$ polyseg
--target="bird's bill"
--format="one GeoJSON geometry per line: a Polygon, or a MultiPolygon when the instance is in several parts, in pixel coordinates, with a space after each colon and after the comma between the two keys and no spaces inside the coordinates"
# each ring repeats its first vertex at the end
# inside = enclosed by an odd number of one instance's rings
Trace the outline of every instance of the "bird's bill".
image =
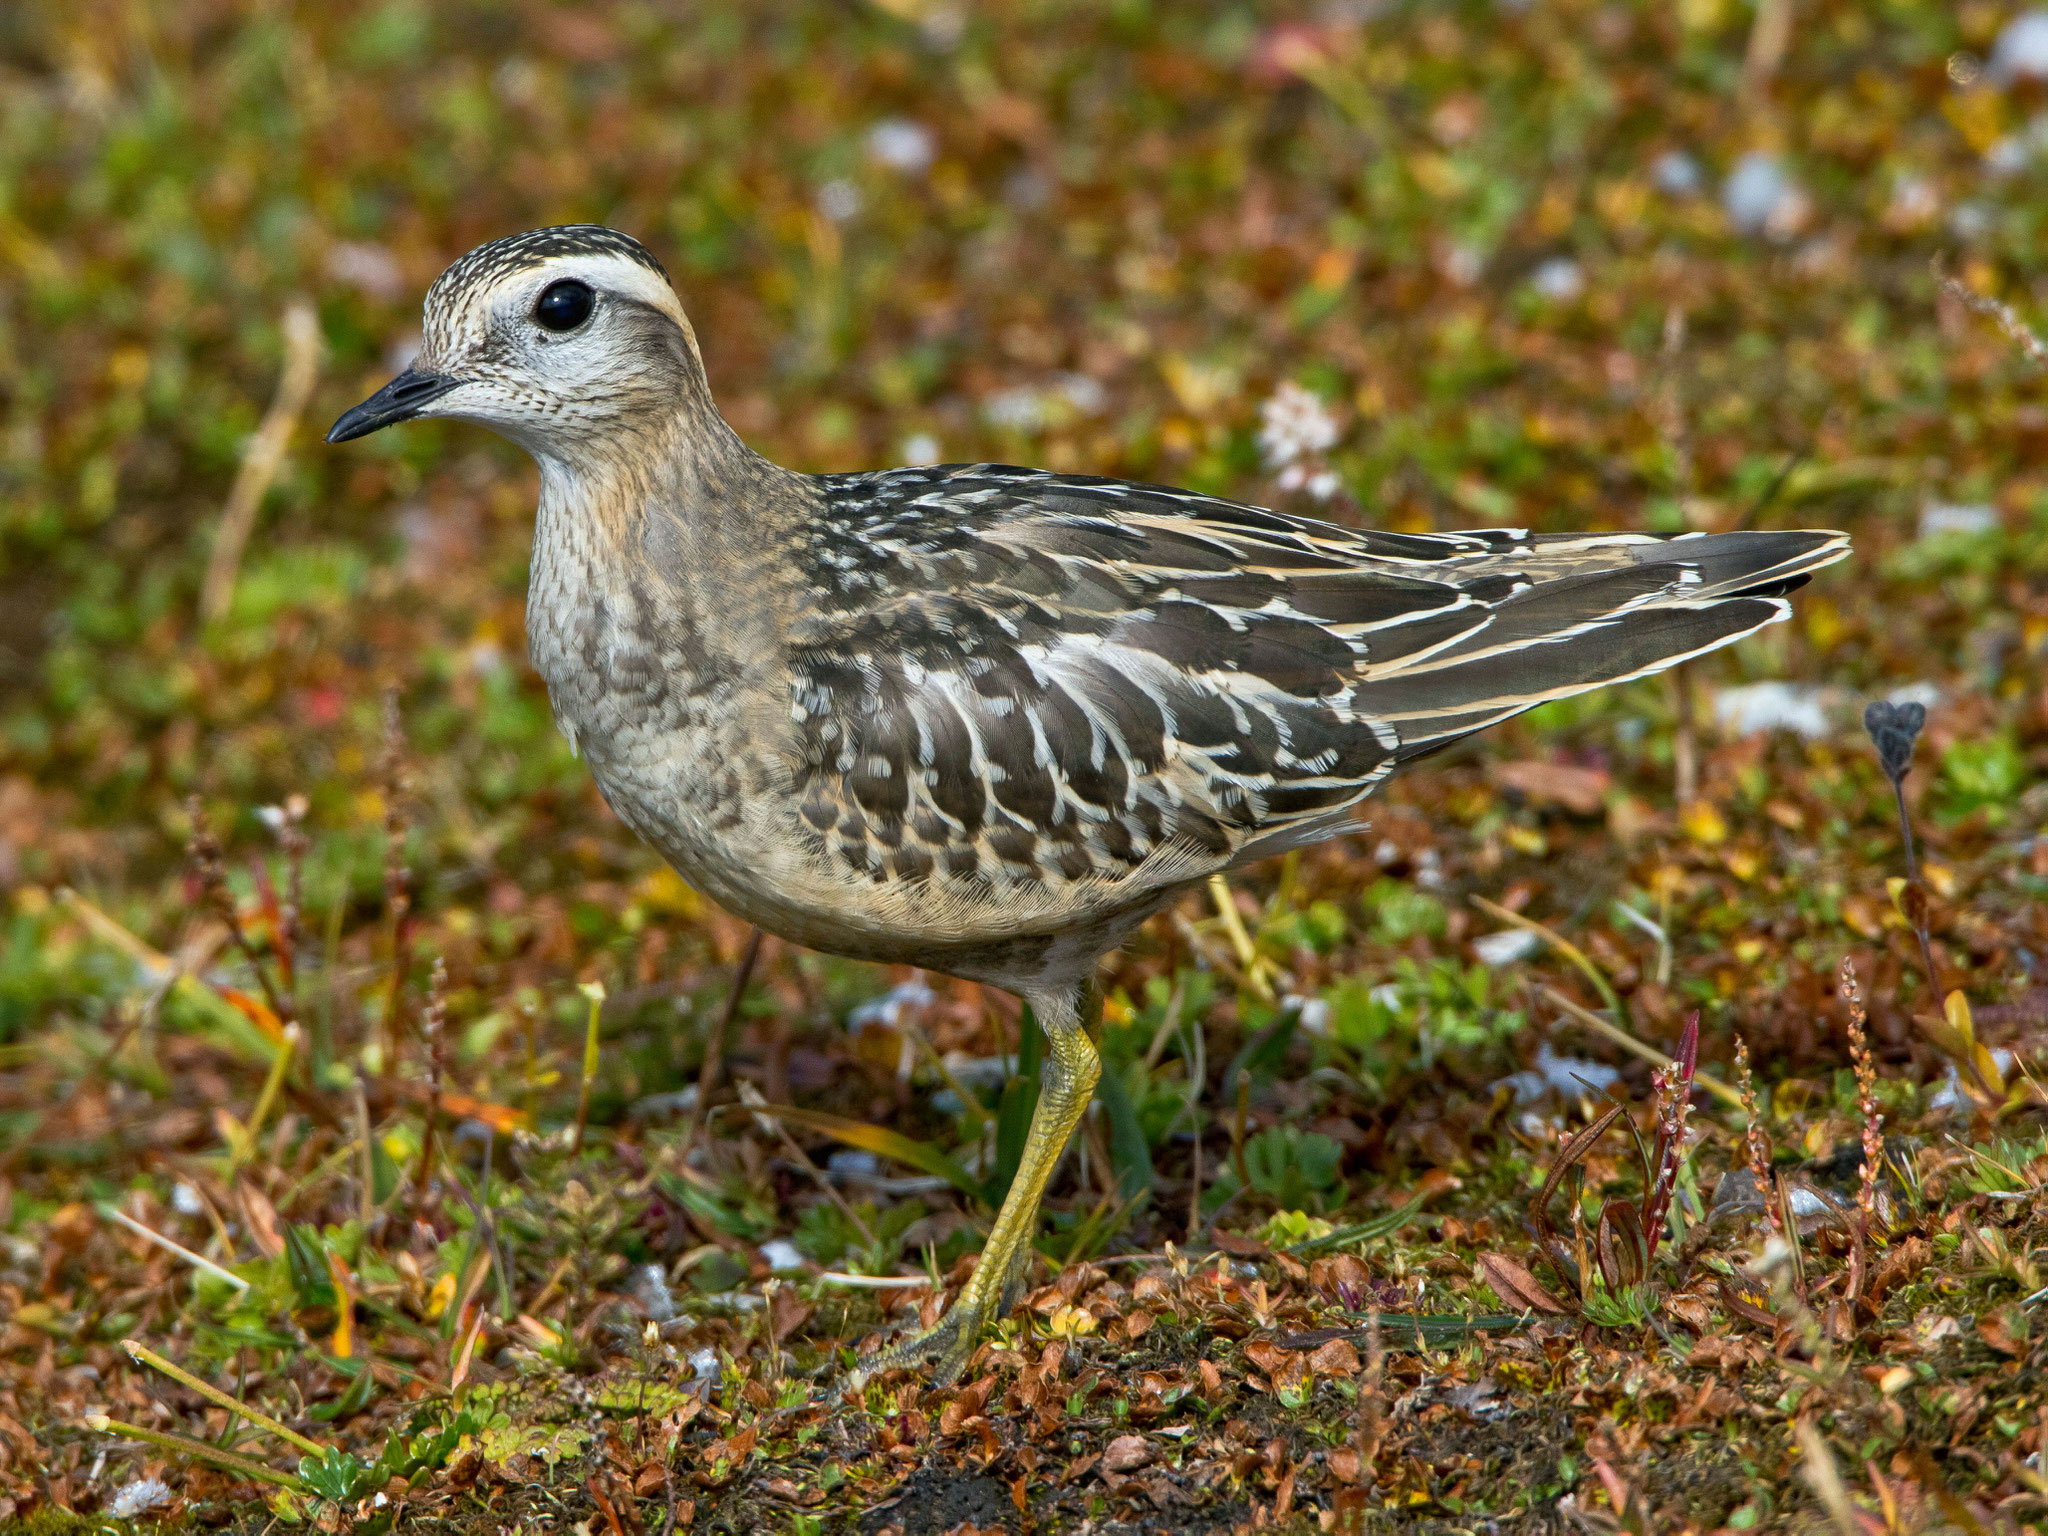
{"type": "Polygon", "coordinates": [[[365,436],[384,427],[415,418],[432,402],[446,395],[465,381],[459,378],[408,368],[368,398],[343,414],[328,431],[326,442],[339,443],[365,436]]]}

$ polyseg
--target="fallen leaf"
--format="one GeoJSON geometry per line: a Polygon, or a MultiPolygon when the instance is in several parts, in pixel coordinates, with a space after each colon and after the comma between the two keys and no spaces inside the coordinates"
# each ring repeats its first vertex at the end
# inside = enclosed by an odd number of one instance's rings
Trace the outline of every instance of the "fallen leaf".
{"type": "Polygon", "coordinates": [[[1348,1377],[1357,1373],[1362,1365],[1354,1347],[1345,1338],[1328,1340],[1309,1355],[1309,1363],[1318,1375],[1348,1377]]]}
{"type": "Polygon", "coordinates": [[[1602,769],[1531,760],[1489,763],[1486,770],[1488,779],[1537,803],[1555,802],[1576,815],[1589,816],[1599,812],[1612,782],[1611,774],[1602,769]]]}
{"type": "Polygon", "coordinates": [[[1223,1230],[1215,1230],[1211,1236],[1211,1240],[1219,1250],[1236,1257],[1258,1260],[1272,1258],[1272,1249],[1266,1244],[1248,1236],[1223,1230]]]}
{"type": "Polygon", "coordinates": [[[1278,1343],[1264,1338],[1249,1342],[1244,1349],[1245,1356],[1259,1369],[1269,1375],[1278,1370],[1289,1356],[1278,1343]]]}
{"type": "Polygon", "coordinates": [[[1100,1464],[1105,1471],[1126,1473],[1150,1464],[1154,1457],[1154,1449],[1144,1436],[1136,1434],[1126,1434],[1111,1440],[1103,1452],[1100,1464]]]}
{"type": "Polygon", "coordinates": [[[1556,1298],[1519,1262],[1497,1251],[1479,1254],[1473,1263],[1478,1276],[1510,1309],[1560,1315],[1569,1309],[1556,1298]]]}

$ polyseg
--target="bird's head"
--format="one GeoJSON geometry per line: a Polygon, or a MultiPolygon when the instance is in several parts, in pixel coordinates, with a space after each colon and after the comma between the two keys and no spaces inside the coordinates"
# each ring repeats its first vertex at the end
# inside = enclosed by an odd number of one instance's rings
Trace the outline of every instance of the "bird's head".
{"type": "Polygon", "coordinates": [[[456,261],[432,285],[425,300],[421,349],[410,367],[334,423],[327,441],[344,442],[402,421],[427,417],[462,419],[490,427],[544,461],[572,462],[617,446],[619,437],[656,429],[710,399],[693,331],[659,262],[633,238],[598,225],[567,225],[531,231],[486,243],[456,261]]]}

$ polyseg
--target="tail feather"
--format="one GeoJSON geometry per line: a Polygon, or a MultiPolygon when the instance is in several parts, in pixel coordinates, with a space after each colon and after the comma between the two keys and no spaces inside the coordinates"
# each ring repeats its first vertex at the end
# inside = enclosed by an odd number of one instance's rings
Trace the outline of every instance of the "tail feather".
{"type": "Polygon", "coordinates": [[[1803,531],[1691,535],[1629,546],[1627,563],[1588,571],[1576,545],[1570,552],[1569,574],[1545,579],[1542,541],[1533,541],[1518,562],[1528,588],[1495,605],[1489,620],[1428,649],[1375,660],[1357,696],[1358,706],[1398,737],[1397,760],[1411,760],[1538,704],[1654,673],[1727,644],[1789,615],[1788,594],[1849,550],[1841,534],[1803,531]]]}

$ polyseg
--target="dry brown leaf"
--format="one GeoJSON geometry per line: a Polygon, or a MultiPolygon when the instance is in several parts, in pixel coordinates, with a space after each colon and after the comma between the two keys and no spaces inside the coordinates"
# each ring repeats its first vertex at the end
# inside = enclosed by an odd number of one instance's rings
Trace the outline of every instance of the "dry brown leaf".
{"type": "Polygon", "coordinates": [[[1245,1357],[1262,1371],[1270,1375],[1277,1371],[1288,1360],[1288,1354],[1274,1341],[1262,1338],[1249,1342],[1244,1349],[1245,1357]]]}
{"type": "Polygon", "coordinates": [[[1126,1473],[1148,1465],[1154,1458],[1154,1449],[1143,1435],[1127,1434],[1112,1439],[1103,1452],[1100,1465],[1104,1471],[1126,1473]]]}
{"type": "Polygon", "coordinates": [[[1473,1266],[1479,1277],[1510,1309],[1560,1315],[1569,1309],[1556,1298],[1518,1261],[1498,1252],[1488,1252],[1477,1256],[1473,1266]]]}
{"type": "Polygon", "coordinates": [[[1520,794],[1537,803],[1557,803],[1577,815],[1590,816],[1598,812],[1612,783],[1611,774],[1601,769],[1532,760],[1487,764],[1487,777],[1495,783],[1520,794]]]}
{"type": "Polygon", "coordinates": [[[1308,1356],[1309,1363],[1318,1375],[1349,1377],[1360,1371],[1361,1363],[1355,1348],[1344,1338],[1330,1340],[1321,1345],[1308,1356]]]}

